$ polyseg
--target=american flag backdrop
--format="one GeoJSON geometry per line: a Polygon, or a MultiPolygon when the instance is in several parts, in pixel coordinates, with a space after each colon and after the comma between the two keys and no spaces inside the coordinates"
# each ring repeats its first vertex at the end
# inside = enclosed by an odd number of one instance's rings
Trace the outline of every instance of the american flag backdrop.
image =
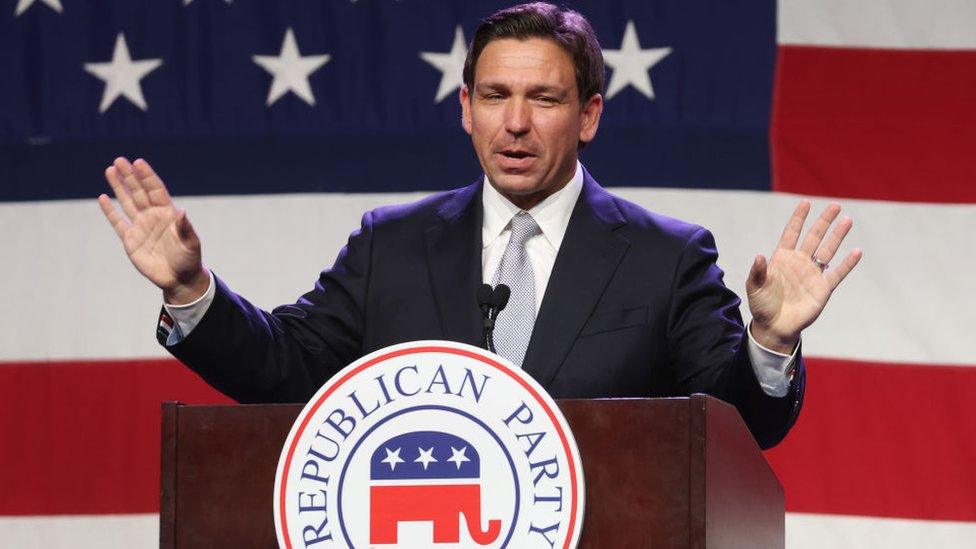
{"type": "MultiPolygon", "coordinates": [[[[150,547],[158,544],[159,405],[164,399],[198,403],[230,402],[166,354],[153,337],[161,294],[133,270],[94,198],[108,190],[101,173],[115,156],[145,157],[163,177],[203,238],[205,262],[236,290],[265,308],[293,300],[311,286],[368,209],[467,184],[480,176],[456,99],[466,45],[479,18],[507,3],[464,0],[0,0],[0,547],[150,547]]],[[[865,258],[834,296],[825,313],[803,336],[809,371],[806,404],[788,440],[766,454],[786,490],[788,547],[955,547],[976,545],[976,53],[976,2],[967,0],[615,0],[566,3],[588,16],[601,40],[608,69],[605,110],[598,136],[581,158],[600,183],[647,208],[706,225],[716,234],[727,283],[741,295],[753,256],[771,251],[799,195],[841,200],[856,224],[849,241],[865,250],[865,258]]]]}

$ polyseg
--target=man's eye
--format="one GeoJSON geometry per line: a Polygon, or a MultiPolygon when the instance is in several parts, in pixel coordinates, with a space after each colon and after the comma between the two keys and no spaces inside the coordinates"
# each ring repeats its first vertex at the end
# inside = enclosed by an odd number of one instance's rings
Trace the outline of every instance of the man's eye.
{"type": "Polygon", "coordinates": [[[559,103],[559,102],[556,98],[547,96],[541,96],[536,99],[540,102],[547,105],[554,105],[559,103]]]}
{"type": "Polygon", "coordinates": [[[486,100],[491,101],[497,101],[503,99],[503,95],[496,93],[491,93],[493,94],[488,94],[482,97],[486,100]]]}

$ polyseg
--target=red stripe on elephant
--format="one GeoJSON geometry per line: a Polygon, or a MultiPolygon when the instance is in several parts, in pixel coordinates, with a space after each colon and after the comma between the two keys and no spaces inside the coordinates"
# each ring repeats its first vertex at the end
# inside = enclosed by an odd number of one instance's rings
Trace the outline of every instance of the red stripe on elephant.
{"type": "Polygon", "coordinates": [[[466,525],[472,539],[480,545],[491,544],[498,536],[501,529],[501,520],[489,519],[487,531],[481,531],[481,497],[480,485],[384,486],[373,486],[370,490],[370,544],[395,544],[398,539],[398,522],[433,522],[433,543],[456,543],[460,541],[460,526],[459,515],[464,515],[466,525]]]}

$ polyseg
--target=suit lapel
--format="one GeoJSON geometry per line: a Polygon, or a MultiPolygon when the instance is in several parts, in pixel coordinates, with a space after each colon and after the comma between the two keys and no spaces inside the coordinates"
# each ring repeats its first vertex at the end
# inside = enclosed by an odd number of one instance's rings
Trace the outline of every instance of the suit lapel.
{"type": "Polygon", "coordinates": [[[626,222],[609,193],[604,190],[584,171],[583,189],[572,214],[566,233],[556,259],[525,358],[524,369],[546,388],[565,360],[583,326],[595,307],[629,246],[629,242],[612,231],[626,222]]]}
{"type": "Polygon", "coordinates": [[[482,214],[480,205],[481,183],[475,183],[456,192],[437,212],[438,219],[425,233],[430,281],[439,314],[439,319],[444,339],[477,345],[481,339],[482,317],[476,301],[477,289],[482,282],[481,261],[482,240],[481,236],[482,214]]]}

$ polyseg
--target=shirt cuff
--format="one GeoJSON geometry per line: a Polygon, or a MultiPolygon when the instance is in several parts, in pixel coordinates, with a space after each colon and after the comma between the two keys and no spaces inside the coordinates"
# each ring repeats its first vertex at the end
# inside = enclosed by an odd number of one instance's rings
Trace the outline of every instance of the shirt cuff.
{"type": "Polygon", "coordinates": [[[751,321],[747,329],[748,337],[748,352],[754,371],[762,389],[767,394],[774,397],[784,397],[788,392],[793,377],[797,352],[800,347],[799,342],[790,355],[777,352],[764,347],[755,340],[751,332],[751,321]]]}
{"type": "Polygon", "coordinates": [[[168,336],[165,345],[170,346],[177,344],[190,333],[199,323],[209,308],[214,299],[216,286],[212,271],[208,271],[210,278],[210,282],[207,290],[199,299],[187,304],[177,305],[164,303],[163,306],[175,323],[175,327],[168,336]]]}

